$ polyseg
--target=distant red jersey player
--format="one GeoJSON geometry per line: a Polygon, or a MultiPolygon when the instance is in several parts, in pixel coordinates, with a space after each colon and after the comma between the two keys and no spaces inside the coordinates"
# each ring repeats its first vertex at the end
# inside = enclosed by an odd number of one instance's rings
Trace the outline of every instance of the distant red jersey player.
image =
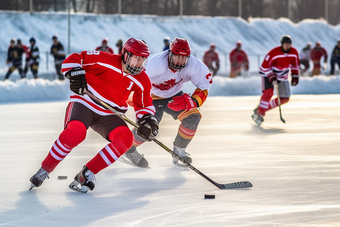
{"type": "MultiPolygon", "coordinates": [[[[96,50],[96,51],[100,51],[109,53],[114,54],[114,52],[112,48],[108,46],[108,38],[106,38],[102,40],[102,45],[97,47],[96,50]]],[[[118,54],[120,54],[119,52],[118,54]]]]}
{"type": "Polygon", "coordinates": [[[260,69],[261,78],[262,82],[262,94],[259,106],[254,109],[254,113],[252,116],[253,120],[259,125],[264,121],[265,112],[278,106],[278,99],[271,99],[273,95],[273,83],[278,83],[281,104],[285,104],[289,101],[290,93],[290,88],[288,78],[289,69],[292,75],[291,85],[296,86],[299,81],[299,56],[297,50],[292,46],[292,41],[290,36],[285,35],[281,37],[281,46],[276,47],[269,52],[266,56],[264,60],[260,69]]]}
{"type": "Polygon", "coordinates": [[[315,47],[311,50],[311,60],[313,61],[313,65],[312,76],[321,74],[321,68],[325,70],[327,67],[327,61],[328,57],[327,52],[321,45],[321,42],[316,42],[316,43],[315,47]],[[321,58],[324,57],[324,63],[322,67],[321,66],[321,58]]]}
{"type": "Polygon", "coordinates": [[[203,60],[204,63],[209,69],[212,73],[212,76],[215,76],[217,72],[218,71],[220,66],[219,62],[219,58],[218,53],[214,50],[216,49],[216,45],[214,43],[210,44],[210,49],[204,53],[203,60]]]}
{"type": "Polygon", "coordinates": [[[236,44],[236,48],[232,50],[232,51],[230,54],[230,58],[231,68],[229,76],[230,78],[234,78],[241,75],[242,66],[244,70],[247,71],[249,70],[249,61],[247,55],[245,51],[241,49],[242,45],[242,42],[240,41],[239,40],[236,44]]]}
{"type": "Polygon", "coordinates": [[[122,113],[126,112],[128,108],[126,101],[133,91],[133,104],[136,114],[137,121],[139,125],[137,133],[143,138],[149,141],[157,135],[158,131],[158,123],[154,116],[155,109],[152,103],[151,90],[151,84],[148,76],[145,72],[146,61],[150,53],[148,47],[144,41],[132,38],[129,38],[123,46],[123,55],[113,55],[108,53],[96,51],[84,51],[79,54],[75,53],[69,56],[62,64],[62,71],[66,78],[70,79],[70,88],[73,92],[70,98],[70,102],[66,110],[64,129],[53,145],[46,158],[43,160],[41,168],[31,178],[32,187],[39,187],[60,162],[79,144],[85,139],[88,127],[90,127],[109,142],[96,156],[89,161],[75,177],[69,187],[74,190],[84,193],[94,189],[94,175],[107,167],[113,163],[130,148],[133,142],[133,136],[130,130],[126,124],[121,118],[94,101],[84,92],[87,90],[105,102],[118,111],[122,113]]]}

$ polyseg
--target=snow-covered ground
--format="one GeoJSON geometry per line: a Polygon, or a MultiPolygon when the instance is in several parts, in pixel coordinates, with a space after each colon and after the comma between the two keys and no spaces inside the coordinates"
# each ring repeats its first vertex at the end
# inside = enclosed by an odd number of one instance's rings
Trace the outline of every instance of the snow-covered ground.
{"type": "MultiPolygon", "coordinates": [[[[29,191],[29,178],[36,172],[51,146],[63,128],[63,118],[67,102],[12,104],[0,105],[0,168],[2,185],[0,189],[0,226],[77,226],[139,226],[186,226],[200,227],[231,226],[292,226],[340,226],[340,188],[339,184],[340,166],[339,146],[340,126],[340,95],[293,95],[290,102],[281,108],[287,124],[280,122],[278,108],[267,113],[263,127],[256,127],[250,117],[252,110],[258,103],[258,96],[232,97],[209,97],[202,109],[203,117],[196,136],[189,146],[188,151],[193,159],[193,165],[209,177],[219,183],[226,183],[247,180],[253,183],[253,188],[238,190],[220,190],[190,169],[173,166],[170,155],[164,150],[154,143],[146,143],[139,149],[149,161],[151,169],[140,169],[118,162],[99,173],[95,190],[87,194],[82,194],[71,191],[68,186],[74,176],[88,160],[90,160],[107,142],[90,129],[85,141],[71,152],[69,156],[61,163],[40,188],[29,191]],[[212,200],[204,200],[204,194],[215,194],[216,198],[212,200]],[[58,176],[67,176],[68,180],[58,180],[58,176]]],[[[179,124],[166,115],[162,121],[159,139],[170,148],[179,124]]],[[[133,118],[133,111],[128,111],[128,117],[133,118]]]]}
{"type": "MultiPolygon", "coordinates": [[[[68,100],[70,93],[68,80],[63,81],[42,79],[26,79],[20,80],[18,76],[13,76],[10,81],[0,81],[0,103],[20,102],[55,101],[64,101],[68,100]]],[[[209,92],[209,96],[236,96],[261,95],[261,80],[260,76],[243,77],[239,77],[235,79],[226,78],[221,76],[215,76],[213,79],[213,84],[209,92]]],[[[340,94],[340,76],[318,76],[316,77],[301,77],[298,86],[292,88],[292,94],[340,94]]],[[[188,93],[192,93],[196,89],[191,83],[187,83],[184,90],[188,93]]]]}

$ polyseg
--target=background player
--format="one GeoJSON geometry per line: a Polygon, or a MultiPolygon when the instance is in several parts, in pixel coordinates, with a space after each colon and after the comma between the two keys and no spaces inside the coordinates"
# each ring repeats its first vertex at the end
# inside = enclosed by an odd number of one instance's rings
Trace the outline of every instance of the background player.
{"type": "Polygon", "coordinates": [[[260,69],[261,78],[262,82],[262,94],[259,106],[254,109],[254,113],[252,116],[253,120],[259,125],[264,121],[265,112],[278,106],[278,98],[271,100],[273,94],[273,83],[278,83],[281,104],[285,104],[289,101],[290,93],[290,88],[288,78],[289,68],[291,71],[292,76],[291,85],[296,86],[299,81],[299,56],[297,51],[292,45],[292,38],[288,35],[283,35],[281,38],[281,46],[276,47],[269,52],[266,56],[264,60],[260,69]]]}

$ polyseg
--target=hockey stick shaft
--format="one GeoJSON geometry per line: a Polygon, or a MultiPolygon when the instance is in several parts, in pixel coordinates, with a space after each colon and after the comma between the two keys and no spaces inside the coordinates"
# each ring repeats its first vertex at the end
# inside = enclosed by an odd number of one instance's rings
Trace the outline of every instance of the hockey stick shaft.
{"type": "Polygon", "coordinates": [[[277,81],[273,84],[275,84],[275,86],[277,93],[278,104],[279,108],[280,119],[283,123],[287,122],[283,119],[282,114],[281,107],[281,103],[279,91],[278,83],[277,81]]]}
{"type": "MultiPolygon", "coordinates": [[[[161,142],[155,138],[151,140],[153,141],[179,160],[185,165],[207,180],[214,185],[220,189],[226,189],[239,188],[252,187],[251,183],[247,181],[238,182],[226,184],[221,184],[217,183],[208,177],[189,163],[188,163],[169,148],[161,142]]],[[[120,113],[109,105],[88,91],[85,91],[85,95],[86,94],[92,99],[99,103],[103,106],[108,109],[114,113],[122,119],[131,125],[137,128],[139,127],[139,125],[124,115],[124,114],[120,113]]]]}

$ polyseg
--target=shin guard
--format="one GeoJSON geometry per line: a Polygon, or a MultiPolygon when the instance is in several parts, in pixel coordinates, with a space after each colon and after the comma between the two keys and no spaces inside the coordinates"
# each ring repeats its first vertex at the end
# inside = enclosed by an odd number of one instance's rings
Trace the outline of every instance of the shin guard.
{"type": "Polygon", "coordinates": [[[273,90],[272,88],[268,88],[268,89],[263,90],[263,94],[262,94],[258,110],[258,114],[262,115],[263,116],[264,116],[266,111],[268,110],[269,106],[269,102],[273,95],[273,90]]]}
{"type": "Polygon", "coordinates": [[[133,138],[133,136],[129,128],[125,126],[120,126],[111,131],[108,137],[111,142],[102,149],[93,159],[89,161],[86,165],[94,174],[96,174],[103,169],[107,167],[113,163],[132,146],[133,138]]]}
{"type": "Polygon", "coordinates": [[[68,123],[67,127],[62,132],[59,137],[54,143],[49,153],[42,163],[42,168],[48,172],[52,172],[55,168],[71,151],[71,150],[84,140],[86,136],[86,131],[87,131],[85,126],[82,122],[78,121],[75,120],[68,123]]]}

